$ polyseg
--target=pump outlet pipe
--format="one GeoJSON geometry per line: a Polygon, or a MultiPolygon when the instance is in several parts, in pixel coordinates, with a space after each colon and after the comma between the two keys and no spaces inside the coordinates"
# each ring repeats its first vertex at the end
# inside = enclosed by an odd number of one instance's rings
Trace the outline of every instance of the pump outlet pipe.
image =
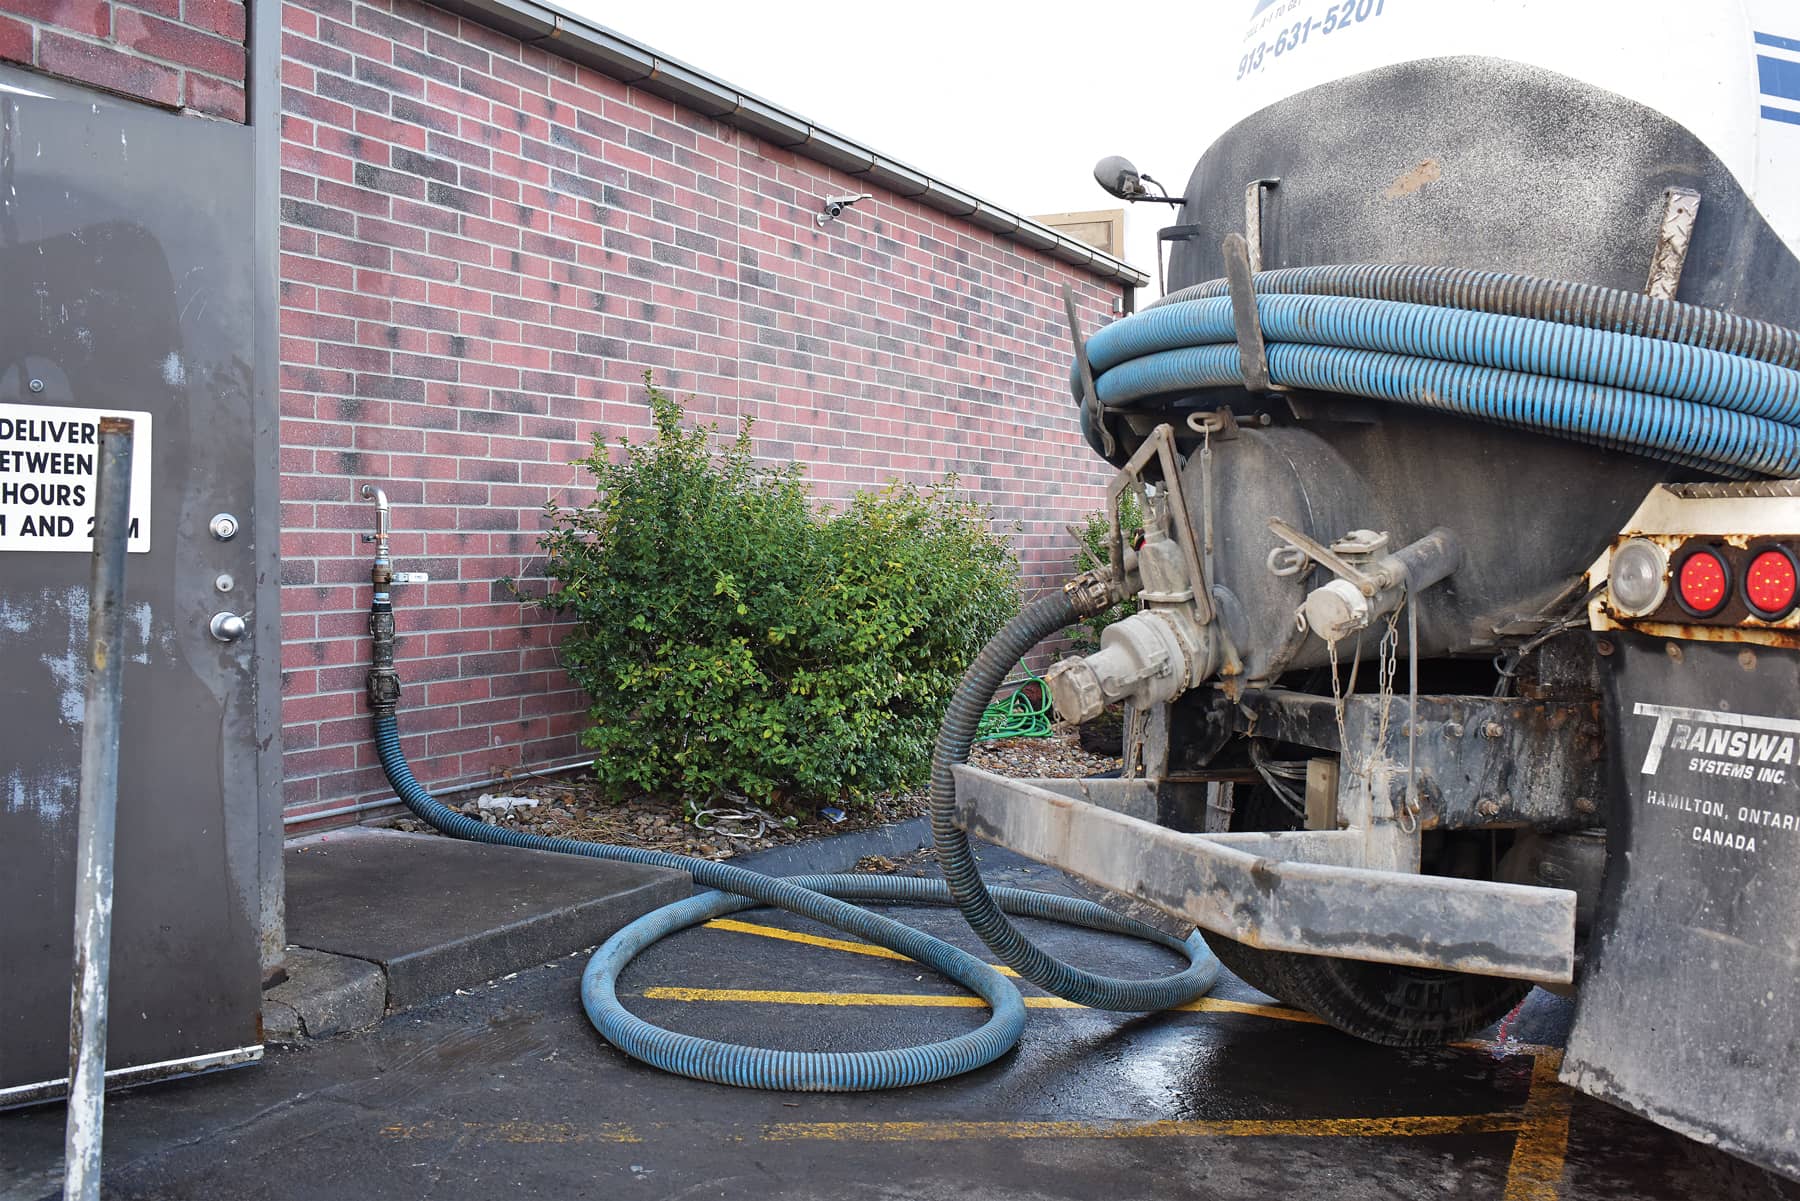
{"type": "Polygon", "coordinates": [[[1030,648],[1078,619],[1082,606],[1111,595],[1084,577],[1059,594],[1029,604],[983,650],[955,693],[933,760],[933,827],[950,881],[849,874],[777,878],[722,863],[653,850],[510,831],[458,813],[433,797],[414,777],[402,749],[398,723],[400,684],[394,664],[395,627],[384,494],[366,487],[380,508],[370,629],[374,645],[367,687],[379,760],[394,791],[413,814],[446,835],[475,841],[681,870],[710,890],[640,917],[596,950],[583,973],[582,1002],[593,1025],[608,1042],[634,1058],[672,1073],[724,1084],[795,1091],[857,1091],[927,1083],[991,1064],[1016,1045],[1023,1032],[1026,1008],[1016,987],[991,966],[946,942],[849,902],[956,903],[997,954],[1027,978],[1068,999],[1113,1009],[1146,1010],[1177,1006],[1206,993],[1220,966],[1197,930],[1183,940],[1087,901],[1021,889],[984,887],[963,834],[948,822],[955,802],[951,768],[966,757],[982,712],[1014,663],[1030,648]],[[629,1012],[618,997],[619,975],[636,955],[659,939],[727,913],[765,905],[788,910],[904,955],[971,989],[990,1005],[990,1019],[975,1031],[919,1047],[854,1052],[802,1052],[725,1043],[659,1028],[629,1012]],[[1006,921],[1009,913],[1144,939],[1187,956],[1187,968],[1154,980],[1118,980],[1085,973],[1043,954],[1006,921]]]}

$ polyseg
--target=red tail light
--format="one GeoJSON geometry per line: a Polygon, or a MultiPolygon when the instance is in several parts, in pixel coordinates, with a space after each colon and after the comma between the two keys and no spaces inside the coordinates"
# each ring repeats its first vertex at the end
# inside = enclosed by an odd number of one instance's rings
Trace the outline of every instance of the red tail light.
{"type": "Polygon", "coordinates": [[[1800,586],[1800,574],[1797,570],[1794,556],[1782,548],[1770,548],[1756,554],[1746,570],[1744,582],[1745,599],[1752,613],[1765,620],[1779,620],[1794,609],[1800,586]]]}
{"type": "Polygon", "coordinates": [[[1685,557],[1677,571],[1677,596],[1680,603],[1693,617],[1710,618],[1724,608],[1730,593],[1730,573],[1725,561],[1716,553],[1707,549],[1697,549],[1685,557]]]}

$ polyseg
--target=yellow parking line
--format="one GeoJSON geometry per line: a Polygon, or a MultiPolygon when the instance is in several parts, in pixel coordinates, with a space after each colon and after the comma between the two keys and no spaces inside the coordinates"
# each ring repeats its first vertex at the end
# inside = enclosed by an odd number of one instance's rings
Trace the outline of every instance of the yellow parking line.
{"type": "Polygon", "coordinates": [[[471,1137],[480,1142],[497,1142],[527,1144],[585,1143],[589,1142],[634,1144],[644,1141],[631,1126],[613,1123],[586,1125],[561,1122],[540,1122],[521,1120],[443,1122],[428,1120],[416,1123],[396,1123],[383,1127],[379,1133],[390,1139],[436,1141],[471,1137]]]}
{"type": "MultiPolygon", "coordinates": [[[[708,921],[703,928],[718,929],[815,946],[838,951],[914,963],[909,957],[884,947],[856,941],[827,937],[724,918],[708,921]]],[[[1011,968],[1000,965],[992,965],[1003,975],[1016,977],[1017,973],[1011,968]]]]}
{"type": "MultiPolygon", "coordinates": [[[[1078,1120],[799,1122],[766,1124],[752,1135],[761,1141],[913,1142],[1232,1137],[1243,1138],[1332,1138],[1423,1137],[1468,1134],[1520,1132],[1525,1118],[1515,1112],[1466,1115],[1407,1115],[1373,1118],[1191,1120],[1078,1120]]],[[[396,1123],[381,1127],[380,1135],[395,1140],[530,1144],[643,1143],[643,1133],[666,1134],[673,1131],[689,1141],[702,1126],[659,1122],[637,1129],[619,1124],[516,1120],[396,1123]]],[[[729,1126],[713,1129],[721,1141],[741,1142],[749,1131],[729,1126]]]]}
{"type": "MultiPolygon", "coordinates": [[[[1570,1092],[1556,1079],[1563,1052],[1555,1047],[1470,1040],[1452,1044],[1455,1048],[1533,1056],[1533,1069],[1526,1105],[1521,1113],[1380,1118],[1203,1121],[1077,1122],[1073,1121],[792,1123],[769,1126],[761,1133],[764,1140],[929,1141],[980,1139],[1191,1137],[1382,1137],[1495,1132],[1516,1132],[1502,1201],[1557,1201],[1566,1159],[1571,1107],[1570,1092]]],[[[743,1002],[827,1006],[986,1007],[979,997],[962,995],[812,992],[808,991],[653,987],[642,994],[646,999],[743,1002]]],[[[718,918],[709,927],[806,944],[839,951],[910,962],[909,958],[883,947],[718,918]]],[[[1289,1008],[1205,997],[1178,1007],[1178,1011],[1237,1013],[1299,1023],[1324,1024],[1316,1015],[1289,1008]]],[[[1085,1008],[1061,997],[1024,997],[1028,1009],[1085,1008]]],[[[1005,975],[1017,977],[1011,969],[993,964],[1005,975]]]]}
{"type": "Polygon", "coordinates": [[[1526,1124],[1517,1139],[1509,1166],[1503,1201],[1556,1201],[1559,1195],[1558,1186],[1564,1173],[1570,1125],[1571,1093],[1557,1078],[1563,1052],[1552,1047],[1536,1050],[1531,1082],[1523,1116],[1526,1124]]]}
{"type": "MultiPolygon", "coordinates": [[[[977,996],[959,994],[865,993],[738,989],[657,986],[645,989],[641,995],[650,1000],[741,1002],[821,1006],[872,1006],[986,1008],[986,1002],[977,996]]],[[[1175,1012],[1237,1013],[1299,1023],[1322,1024],[1322,1019],[1302,1011],[1254,1003],[1204,997],[1175,1008],[1175,1012]]],[[[1022,999],[1026,1007],[1037,1009],[1081,1009],[1086,1007],[1058,996],[1029,996],[1022,999]]]]}
{"type": "Polygon", "coordinates": [[[1378,1118],[1105,1121],[1044,1120],[1040,1121],[918,1121],[786,1123],[764,1126],[761,1137],[766,1141],[813,1140],[877,1142],[1053,1139],[1191,1138],[1200,1137],[1400,1137],[1513,1132],[1522,1129],[1523,1118],[1514,1112],[1468,1115],[1401,1116],[1378,1118]]]}
{"type": "MultiPolygon", "coordinates": [[[[900,953],[870,944],[815,935],[723,918],[709,921],[706,927],[799,943],[845,952],[908,962],[915,962],[900,953]]],[[[1291,1008],[1209,998],[1203,998],[1179,1007],[1176,1011],[1241,1013],[1306,1024],[1324,1024],[1315,1015],[1291,1008]]],[[[652,989],[643,995],[653,999],[766,1001],[797,1004],[899,1004],[895,1001],[842,1000],[785,1000],[788,995],[859,997],[888,994],[796,994],[744,996],[700,995],[666,996],[652,989]]],[[[1056,998],[1026,998],[1028,1007],[1045,1008],[1082,1007],[1056,998]]],[[[1017,972],[1003,965],[990,965],[1005,976],[1017,978],[1017,972]]],[[[956,1004],[980,1005],[984,1003],[975,998],[964,998],[956,1004]]],[[[715,993],[722,990],[685,990],[691,993],[715,993]]],[[[942,1005],[940,1000],[923,1000],[919,1004],[942,1005]]]]}

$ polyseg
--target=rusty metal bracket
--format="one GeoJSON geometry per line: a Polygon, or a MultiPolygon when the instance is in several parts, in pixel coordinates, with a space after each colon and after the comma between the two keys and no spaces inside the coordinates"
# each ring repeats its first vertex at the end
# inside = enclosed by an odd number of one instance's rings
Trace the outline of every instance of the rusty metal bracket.
{"type": "Polygon", "coordinates": [[[1252,273],[1263,271],[1263,249],[1262,226],[1263,199],[1265,191],[1274,189],[1280,182],[1280,178],[1268,177],[1251,181],[1246,187],[1244,229],[1249,265],[1252,273]]]}
{"type": "Polygon", "coordinates": [[[1222,241],[1222,250],[1228,281],[1235,335],[1246,390],[1255,395],[1264,395],[1273,389],[1268,370],[1266,348],[1257,310],[1252,279],[1253,274],[1246,238],[1233,232],[1222,241]]]}
{"type": "Polygon", "coordinates": [[[1118,501],[1125,488],[1135,484],[1142,486],[1142,472],[1154,458],[1161,472],[1160,485],[1166,490],[1170,515],[1190,578],[1195,581],[1193,602],[1196,620],[1203,625],[1213,622],[1215,615],[1209,583],[1204,572],[1201,550],[1181,488],[1179,462],[1176,453],[1173,426],[1160,424],[1108,484],[1109,532],[1115,544],[1112,549],[1119,554],[1119,566],[1123,566],[1122,538],[1118,520],[1118,501]]]}
{"type": "Polygon", "coordinates": [[[1104,421],[1101,407],[1097,397],[1093,373],[1088,359],[1074,296],[1070,285],[1063,283],[1062,292],[1066,315],[1083,393],[1083,409],[1089,419],[1090,427],[1098,432],[1104,456],[1110,459],[1118,452],[1117,443],[1104,421]]]}
{"type": "Polygon", "coordinates": [[[1362,595],[1373,598],[1381,589],[1380,583],[1331,549],[1311,538],[1281,518],[1270,517],[1267,528],[1302,557],[1302,561],[1288,574],[1295,574],[1304,569],[1306,560],[1321,564],[1357,588],[1362,595]]]}
{"type": "Polygon", "coordinates": [[[1646,286],[1646,294],[1655,299],[1674,300],[1677,292],[1701,202],[1701,193],[1691,189],[1670,187],[1663,192],[1663,210],[1646,286]]]}

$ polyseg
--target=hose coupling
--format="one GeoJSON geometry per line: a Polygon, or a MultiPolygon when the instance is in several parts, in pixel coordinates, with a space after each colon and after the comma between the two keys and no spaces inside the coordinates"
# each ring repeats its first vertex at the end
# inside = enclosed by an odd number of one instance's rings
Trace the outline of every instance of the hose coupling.
{"type": "Polygon", "coordinates": [[[1128,701],[1140,707],[1171,701],[1210,678],[1219,668],[1220,644],[1212,628],[1199,626],[1186,607],[1170,605],[1145,609],[1107,627],[1101,636],[1101,650],[1085,657],[1059,660],[1044,675],[1056,712],[1066,721],[1081,723],[1097,717],[1109,703],[1128,701]]]}
{"type": "Polygon", "coordinates": [[[396,623],[394,612],[389,602],[378,598],[372,607],[369,618],[369,630],[372,641],[371,668],[366,679],[366,695],[374,716],[391,716],[396,713],[401,691],[400,681],[394,665],[396,623]]]}
{"type": "Polygon", "coordinates": [[[1115,576],[1110,566],[1103,566],[1072,578],[1062,586],[1078,618],[1093,616],[1128,598],[1131,594],[1126,583],[1115,576]]]}
{"type": "Polygon", "coordinates": [[[376,718],[395,715],[401,694],[400,682],[396,670],[390,669],[372,669],[366,679],[366,695],[372,713],[376,718]]]}

